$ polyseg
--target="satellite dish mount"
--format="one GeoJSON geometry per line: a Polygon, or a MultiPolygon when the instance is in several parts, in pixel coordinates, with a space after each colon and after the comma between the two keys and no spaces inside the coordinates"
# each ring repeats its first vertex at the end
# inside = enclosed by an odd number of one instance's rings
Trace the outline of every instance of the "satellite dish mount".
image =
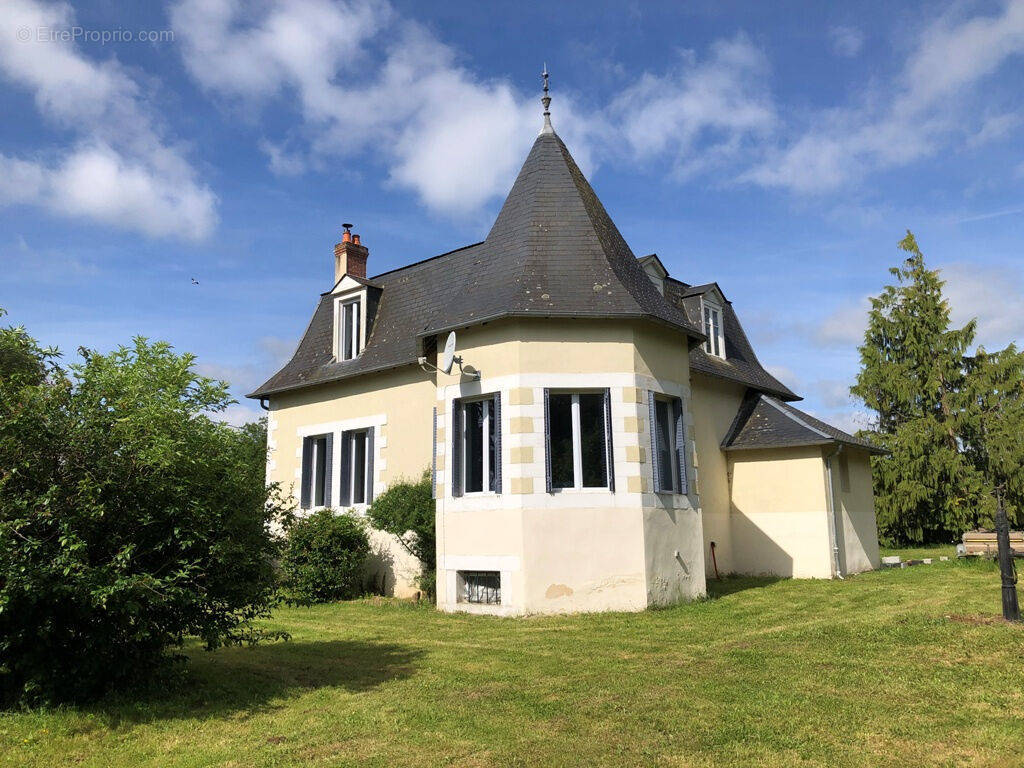
{"type": "MultiPolygon", "coordinates": [[[[468,372],[463,367],[463,361],[462,357],[455,354],[457,341],[456,334],[453,330],[448,335],[441,358],[441,365],[435,370],[439,370],[445,374],[450,374],[454,365],[458,365],[462,375],[480,378],[480,372],[475,370],[471,366],[468,372]]],[[[425,371],[429,364],[424,356],[418,359],[425,371]]]]}

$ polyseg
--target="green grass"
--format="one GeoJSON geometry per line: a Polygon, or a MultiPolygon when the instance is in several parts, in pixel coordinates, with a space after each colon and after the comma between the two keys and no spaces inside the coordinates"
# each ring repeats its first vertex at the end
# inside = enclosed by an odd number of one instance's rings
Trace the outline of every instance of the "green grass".
{"type": "Polygon", "coordinates": [[[1024,628],[982,619],[999,612],[999,578],[991,562],[947,563],[867,574],[836,582],[734,578],[711,584],[712,599],[666,610],[553,618],[504,619],[445,615],[409,604],[362,602],[280,611],[269,625],[292,632],[293,641],[207,653],[193,649],[189,682],[161,697],[104,703],[87,709],[8,713],[0,717],[0,764],[7,766],[121,766],[692,765],[1024,765],[1024,628]]]}

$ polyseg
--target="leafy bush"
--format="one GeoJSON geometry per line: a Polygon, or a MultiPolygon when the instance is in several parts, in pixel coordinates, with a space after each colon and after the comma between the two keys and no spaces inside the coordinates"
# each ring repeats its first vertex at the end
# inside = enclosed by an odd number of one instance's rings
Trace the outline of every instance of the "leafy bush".
{"type": "Polygon", "coordinates": [[[436,547],[435,520],[435,502],[433,497],[429,470],[426,470],[418,482],[405,481],[394,484],[374,500],[367,515],[375,527],[393,534],[399,539],[405,549],[422,563],[423,570],[419,580],[420,586],[430,597],[435,594],[436,547]]]}
{"type": "Polygon", "coordinates": [[[6,702],[46,703],[93,698],[111,688],[147,683],[172,668],[172,653],[188,635],[201,637],[207,648],[259,639],[249,621],[267,614],[277,594],[273,562],[279,550],[268,529],[273,519],[287,523],[289,513],[276,490],[265,486],[265,431],[260,425],[238,430],[208,417],[231,403],[224,385],[194,374],[192,355],[176,355],[168,345],[140,339],[105,356],[80,349],[83,362],[62,368],[55,350],[43,350],[20,328],[0,328],[0,694],[6,702]]]}
{"type": "Polygon", "coordinates": [[[326,509],[315,512],[308,517],[294,522],[289,532],[282,563],[284,585],[290,601],[303,604],[351,599],[361,594],[364,566],[370,551],[368,536],[362,521],[349,513],[336,514],[333,510],[326,509]]]}

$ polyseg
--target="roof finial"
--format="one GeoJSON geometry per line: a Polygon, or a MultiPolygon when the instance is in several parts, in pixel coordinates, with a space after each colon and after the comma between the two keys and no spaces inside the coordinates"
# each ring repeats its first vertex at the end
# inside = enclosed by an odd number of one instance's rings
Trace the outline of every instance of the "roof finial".
{"type": "Polygon", "coordinates": [[[554,133],[550,118],[550,110],[549,110],[551,99],[549,95],[549,74],[547,70],[545,61],[542,74],[543,88],[543,96],[541,100],[544,107],[544,125],[540,134],[550,133],[554,133]]]}

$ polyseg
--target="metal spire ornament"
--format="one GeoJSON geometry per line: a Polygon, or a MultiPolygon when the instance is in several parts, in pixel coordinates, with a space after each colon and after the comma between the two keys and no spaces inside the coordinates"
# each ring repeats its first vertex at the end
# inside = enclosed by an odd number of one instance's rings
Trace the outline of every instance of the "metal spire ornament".
{"type": "Polygon", "coordinates": [[[552,134],[554,133],[550,118],[550,108],[551,98],[549,95],[549,74],[547,70],[545,61],[542,74],[543,88],[543,96],[541,100],[544,107],[544,123],[541,134],[552,134]]]}

